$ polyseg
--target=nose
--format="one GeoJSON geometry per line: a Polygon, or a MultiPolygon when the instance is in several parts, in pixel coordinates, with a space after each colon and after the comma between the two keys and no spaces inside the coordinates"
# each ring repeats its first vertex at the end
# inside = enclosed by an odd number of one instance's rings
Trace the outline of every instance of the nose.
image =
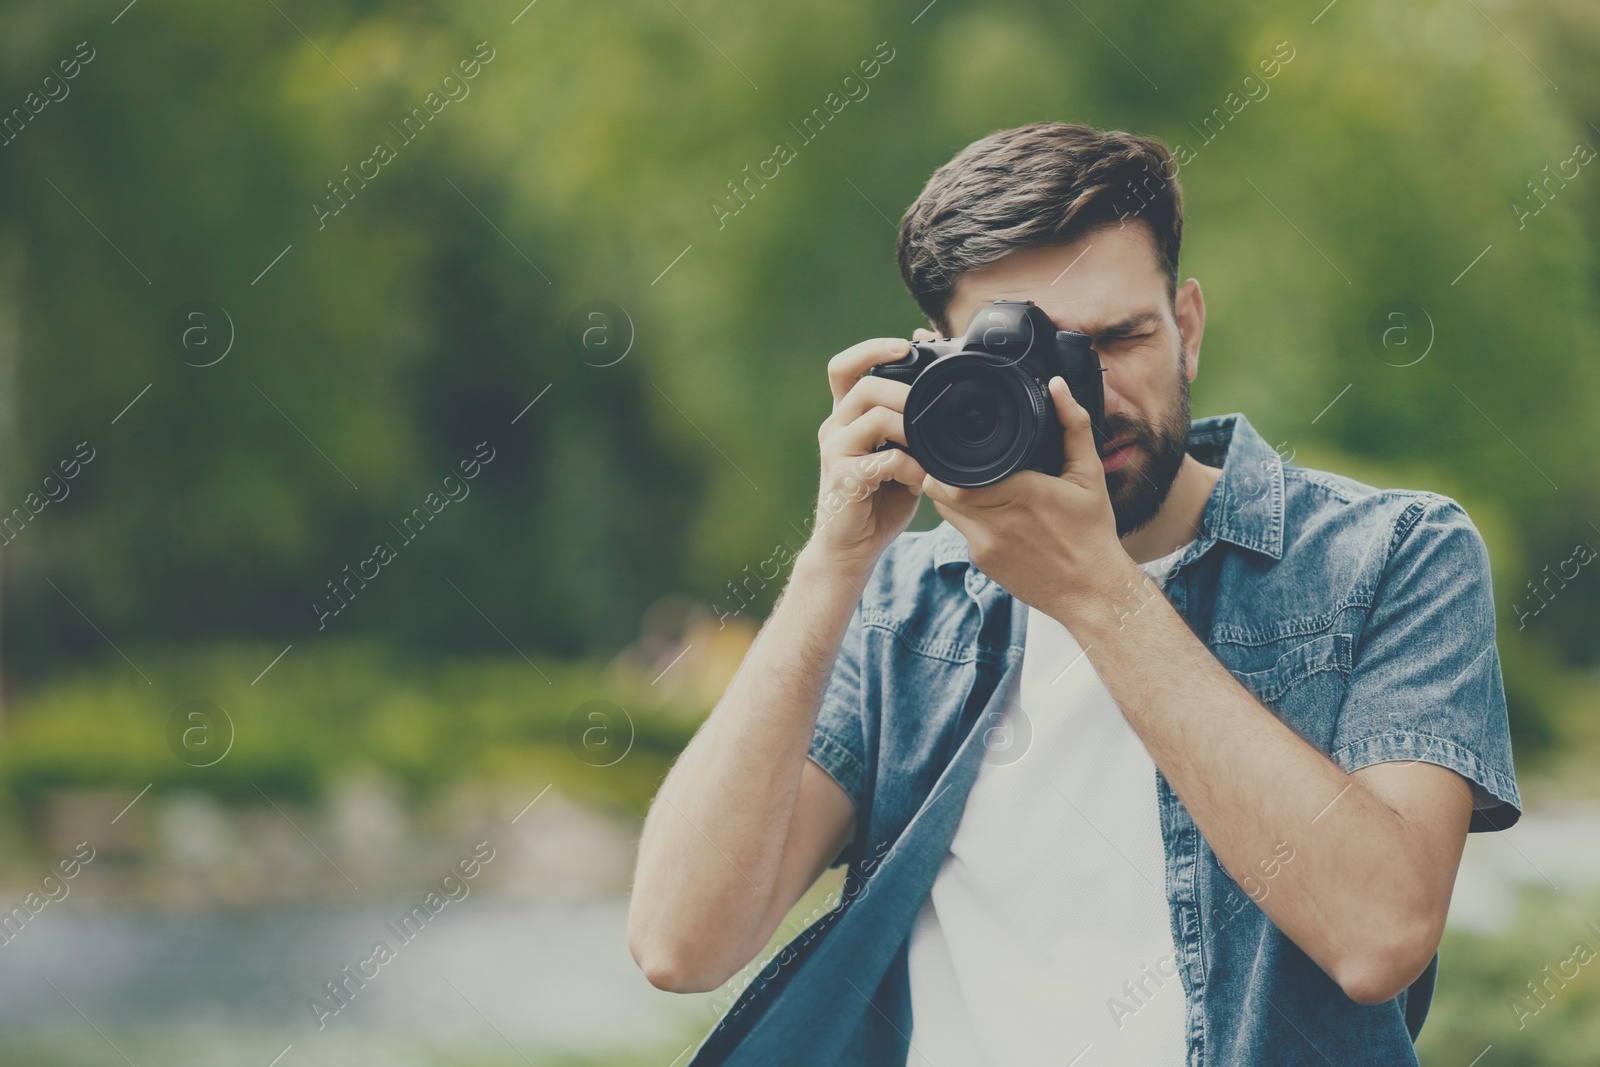
{"type": "Polygon", "coordinates": [[[1102,375],[1105,414],[1108,421],[1120,415],[1126,409],[1126,402],[1117,391],[1114,384],[1115,378],[1113,371],[1106,369],[1102,375]]]}

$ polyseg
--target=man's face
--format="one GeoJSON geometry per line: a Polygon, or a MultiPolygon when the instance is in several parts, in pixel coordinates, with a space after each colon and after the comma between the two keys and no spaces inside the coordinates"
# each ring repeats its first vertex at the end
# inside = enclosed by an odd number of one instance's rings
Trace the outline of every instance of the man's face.
{"type": "Polygon", "coordinates": [[[1158,512],[1184,459],[1189,425],[1189,382],[1195,377],[1204,315],[1197,282],[1191,279],[1182,284],[1172,302],[1146,226],[1106,226],[1069,244],[1024,248],[958,278],[946,313],[953,335],[964,331],[978,305],[994,300],[1029,300],[1040,306],[1060,329],[1075,329],[1090,336],[1104,368],[1107,443],[1100,453],[1120,537],[1145,526],[1158,512]]]}

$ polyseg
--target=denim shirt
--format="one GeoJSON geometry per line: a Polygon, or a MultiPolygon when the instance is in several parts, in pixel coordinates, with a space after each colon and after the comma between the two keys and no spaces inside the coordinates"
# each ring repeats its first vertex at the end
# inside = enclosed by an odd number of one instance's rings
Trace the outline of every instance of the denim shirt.
{"type": "MultiPolygon", "coordinates": [[[[1188,451],[1223,472],[1205,507],[1199,537],[1180,558],[1164,589],[1170,603],[1244,689],[1347,772],[1385,761],[1425,761],[1455,770],[1472,784],[1471,832],[1508,828],[1520,815],[1495,632],[1489,561],[1481,538],[1459,504],[1435,494],[1374,488],[1331,474],[1288,466],[1239,414],[1193,421],[1188,451]]],[[[843,889],[829,910],[770,958],[745,970],[742,988],[690,1061],[695,1065],[885,1065],[906,1063],[912,1018],[906,955],[914,919],[941,866],[1024,650],[1027,607],[974,567],[960,532],[943,523],[931,531],[904,533],[885,550],[852,617],[820,707],[809,755],[853,798],[858,832],[835,861],[849,863],[843,889]]],[[[1431,998],[1439,957],[1403,994],[1381,1005],[1360,1006],[1277,927],[1227,872],[1159,770],[1156,779],[1172,936],[1187,1007],[1186,1067],[1408,1065],[1431,998]]],[[[1020,838],[1018,848],[1049,846],[1020,838]]]]}

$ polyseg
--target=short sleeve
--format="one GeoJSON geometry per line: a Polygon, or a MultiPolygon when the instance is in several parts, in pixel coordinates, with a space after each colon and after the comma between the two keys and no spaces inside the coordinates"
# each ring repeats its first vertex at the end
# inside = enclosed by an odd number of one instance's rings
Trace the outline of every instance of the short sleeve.
{"type": "Polygon", "coordinates": [[[829,866],[852,862],[859,857],[866,832],[867,814],[867,767],[862,681],[865,640],[861,606],[859,601],[849,623],[822,698],[808,755],[841,786],[849,796],[856,810],[856,834],[829,866]]]}
{"type": "Polygon", "coordinates": [[[1481,537],[1460,505],[1446,498],[1429,496],[1415,501],[1398,519],[1386,565],[1376,587],[1367,622],[1357,641],[1351,676],[1333,738],[1331,758],[1347,772],[1388,761],[1423,761],[1450,768],[1471,781],[1474,800],[1470,831],[1506,830],[1520,818],[1501,668],[1495,638],[1495,620],[1489,558],[1481,537]]]}

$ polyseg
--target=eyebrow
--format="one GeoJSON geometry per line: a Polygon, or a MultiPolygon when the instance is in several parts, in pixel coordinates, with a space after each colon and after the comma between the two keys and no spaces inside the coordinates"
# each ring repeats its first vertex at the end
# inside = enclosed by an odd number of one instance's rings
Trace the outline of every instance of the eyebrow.
{"type": "Polygon", "coordinates": [[[1161,314],[1154,310],[1147,310],[1129,316],[1117,322],[1103,325],[1093,325],[1079,329],[1097,342],[1129,336],[1158,325],[1161,321],[1161,314]]]}

